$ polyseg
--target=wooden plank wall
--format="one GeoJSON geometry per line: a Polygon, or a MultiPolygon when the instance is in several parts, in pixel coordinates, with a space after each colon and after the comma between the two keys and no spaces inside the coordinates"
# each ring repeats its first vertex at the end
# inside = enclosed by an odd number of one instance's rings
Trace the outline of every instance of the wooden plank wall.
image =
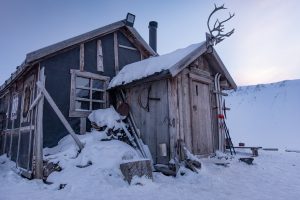
{"type": "Polygon", "coordinates": [[[141,132],[141,136],[144,142],[144,143],[148,145],[152,155],[154,163],[166,164],[170,161],[170,156],[169,119],[168,95],[167,86],[167,80],[160,80],[154,82],[126,89],[126,100],[130,107],[137,125],[141,132]],[[160,100],[149,100],[149,112],[145,108],[141,108],[147,106],[148,88],[151,84],[151,91],[149,96],[153,98],[160,98],[160,100]],[[167,146],[167,156],[161,156],[160,153],[159,145],[165,143],[167,146]]]}

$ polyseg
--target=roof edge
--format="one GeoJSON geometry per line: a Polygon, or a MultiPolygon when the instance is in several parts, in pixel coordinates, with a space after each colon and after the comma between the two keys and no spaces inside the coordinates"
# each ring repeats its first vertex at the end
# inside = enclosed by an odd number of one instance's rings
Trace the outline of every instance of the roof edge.
{"type": "Polygon", "coordinates": [[[34,61],[42,58],[46,56],[62,50],[72,46],[90,39],[93,38],[97,37],[103,34],[120,28],[126,26],[123,19],[119,21],[110,24],[91,31],[85,33],[53,44],[31,52],[26,55],[26,63],[30,63],[34,61]]]}

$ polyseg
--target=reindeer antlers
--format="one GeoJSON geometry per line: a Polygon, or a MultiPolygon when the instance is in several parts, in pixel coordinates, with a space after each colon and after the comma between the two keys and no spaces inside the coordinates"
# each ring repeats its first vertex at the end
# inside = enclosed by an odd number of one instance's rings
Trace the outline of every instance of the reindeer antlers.
{"type": "Polygon", "coordinates": [[[222,33],[224,32],[224,27],[223,23],[224,23],[229,20],[235,16],[235,14],[233,14],[229,13],[229,17],[226,19],[222,21],[219,21],[219,19],[217,19],[213,26],[213,27],[211,30],[209,23],[212,15],[219,10],[223,10],[228,9],[224,7],[224,4],[218,7],[214,3],[215,8],[214,9],[211,13],[208,18],[207,25],[208,28],[210,33],[208,34],[210,34],[208,38],[209,39],[208,44],[209,42],[209,46],[211,46],[215,45],[219,43],[225,39],[225,37],[228,37],[233,34],[235,29],[233,29],[230,31],[226,33],[222,33]]]}

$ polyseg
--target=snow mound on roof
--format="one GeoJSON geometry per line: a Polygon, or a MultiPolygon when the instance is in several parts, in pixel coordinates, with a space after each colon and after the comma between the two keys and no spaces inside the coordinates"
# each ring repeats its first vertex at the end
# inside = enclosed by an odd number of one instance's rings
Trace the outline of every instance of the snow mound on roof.
{"type": "Polygon", "coordinates": [[[193,44],[185,48],[179,49],[167,54],[155,57],[151,57],[147,59],[126,65],[111,81],[108,88],[112,88],[121,85],[129,83],[149,76],[162,71],[170,69],[170,68],[176,64],[181,60],[198,48],[203,44],[203,42],[201,43],[193,44]]]}
{"type": "Polygon", "coordinates": [[[97,124],[97,126],[102,127],[107,126],[107,128],[111,129],[116,130],[121,128],[121,123],[122,117],[115,111],[114,107],[111,106],[110,108],[94,110],[88,117],[89,120],[97,124]]]}

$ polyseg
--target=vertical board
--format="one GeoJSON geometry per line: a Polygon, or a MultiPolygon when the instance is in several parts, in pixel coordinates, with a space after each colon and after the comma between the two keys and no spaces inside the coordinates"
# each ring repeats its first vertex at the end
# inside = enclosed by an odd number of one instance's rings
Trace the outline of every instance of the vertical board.
{"type": "Polygon", "coordinates": [[[168,99],[167,84],[167,80],[157,81],[150,84],[146,84],[141,86],[132,87],[126,91],[127,99],[127,103],[129,103],[131,110],[137,125],[140,130],[142,139],[144,143],[148,145],[153,158],[154,164],[158,163],[161,164],[167,164],[170,159],[170,155],[169,120],[168,99]],[[160,144],[166,144],[166,156],[160,155],[160,144]],[[149,98],[160,98],[155,100],[149,100],[149,113],[146,107],[149,98]],[[151,90],[148,97],[148,90],[151,85],[151,90]]]}
{"type": "Polygon", "coordinates": [[[156,162],[162,164],[168,164],[168,163],[170,159],[169,155],[170,155],[169,149],[170,145],[169,138],[169,118],[168,105],[167,86],[167,82],[166,80],[162,80],[160,81],[154,82],[151,86],[151,91],[149,95],[149,98],[158,98],[161,100],[150,100],[149,103],[149,108],[155,122],[154,130],[156,137],[156,162]],[[164,152],[164,145],[166,145],[166,152],[164,152]]]}
{"type": "Polygon", "coordinates": [[[168,92],[169,118],[169,124],[170,144],[170,158],[174,158],[176,156],[175,147],[176,142],[179,137],[179,122],[178,103],[177,86],[177,82],[176,78],[173,78],[168,80],[168,92]]]}
{"type": "Polygon", "coordinates": [[[84,43],[80,44],[80,56],[79,60],[80,64],[80,71],[84,71],[84,43]]]}
{"type": "Polygon", "coordinates": [[[115,74],[118,74],[120,70],[119,67],[119,58],[118,53],[119,55],[118,46],[118,36],[117,32],[114,32],[114,54],[115,70],[115,74]]]}
{"type": "Polygon", "coordinates": [[[191,88],[190,88],[192,104],[191,108],[192,110],[192,135],[193,139],[192,143],[193,149],[193,153],[199,155],[204,155],[208,154],[213,153],[212,135],[211,124],[211,117],[210,98],[210,94],[209,85],[193,80],[191,82],[191,88]]]}
{"type": "Polygon", "coordinates": [[[97,41],[97,70],[103,72],[103,56],[102,43],[100,39],[98,40],[97,41]]]}
{"type": "Polygon", "coordinates": [[[185,73],[185,70],[184,70],[181,77],[182,85],[182,97],[183,103],[182,107],[183,107],[182,111],[182,115],[185,116],[182,118],[183,122],[183,126],[184,140],[187,147],[191,152],[192,148],[192,140],[191,121],[191,115],[190,98],[189,78],[187,73],[185,73]]]}

